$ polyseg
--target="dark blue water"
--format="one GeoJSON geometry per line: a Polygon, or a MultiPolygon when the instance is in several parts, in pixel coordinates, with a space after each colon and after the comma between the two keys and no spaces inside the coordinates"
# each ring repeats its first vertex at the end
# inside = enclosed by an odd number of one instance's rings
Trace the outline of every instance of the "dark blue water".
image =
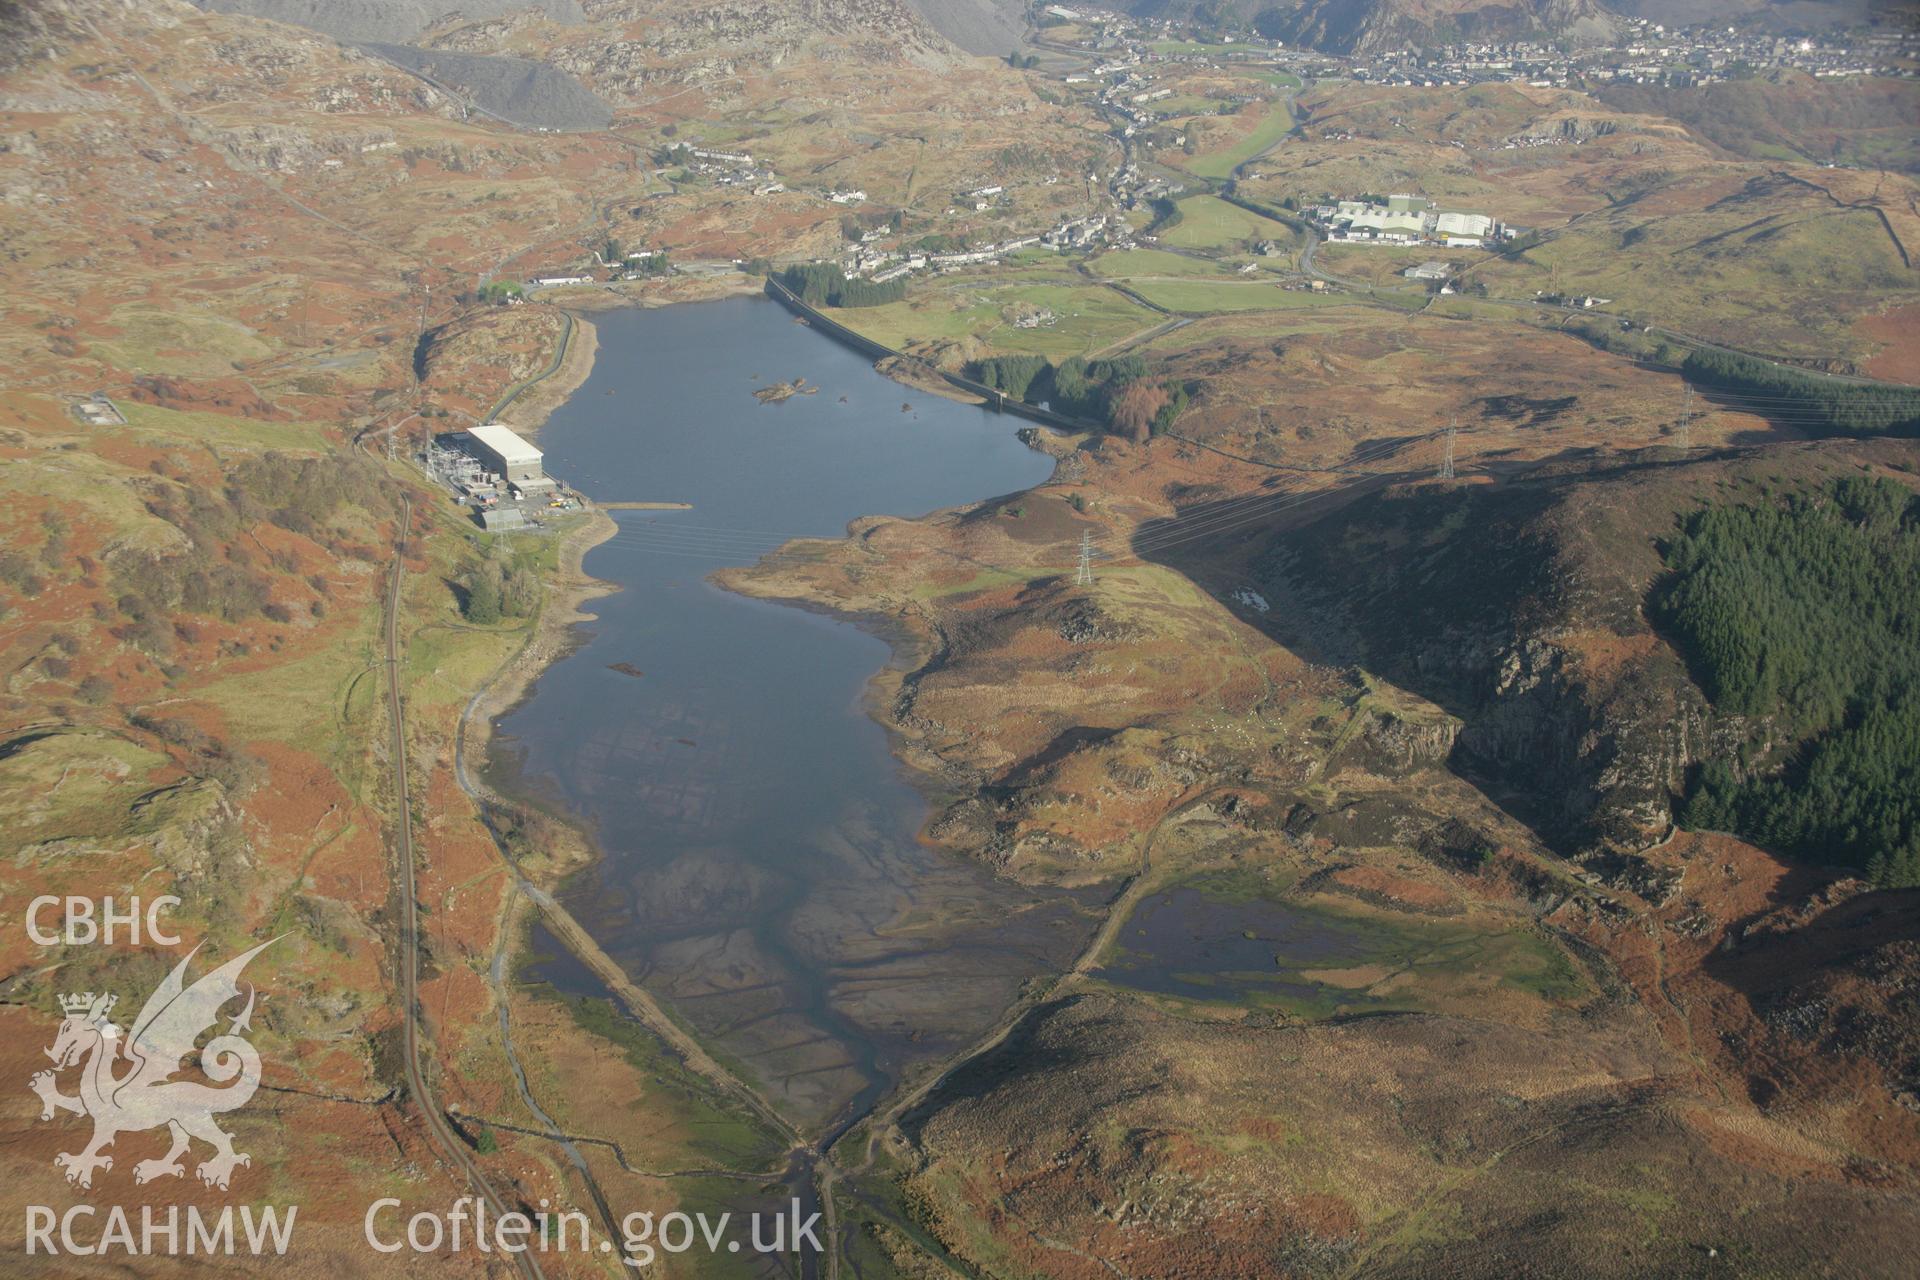
{"type": "Polygon", "coordinates": [[[1340,993],[1301,975],[1303,970],[1333,969],[1379,961],[1395,939],[1368,923],[1310,911],[1288,903],[1261,899],[1242,901],[1223,900],[1196,888],[1182,887],[1146,896],[1122,929],[1115,952],[1098,973],[1106,980],[1152,992],[1200,1000],[1249,1000],[1265,995],[1311,1002],[1337,997],[1340,993]]]}
{"type": "Polygon", "coordinates": [[[860,1110],[914,1057],[950,1051],[994,1018],[1025,979],[1071,955],[1087,930],[1066,903],[1036,900],[914,840],[926,812],[861,703],[865,684],[890,658],[887,644],[846,622],[718,590],[705,577],[721,565],[750,563],[786,535],[837,535],[859,514],[918,514],[1020,490],[1046,478],[1052,461],[1016,440],[1017,421],[906,389],[762,299],[613,313],[596,320],[600,348],[593,376],[539,433],[549,471],[600,500],[690,501],[691,512],[616,512],[622,533],[587,557],[586,571],[623,589],[593,603],[582,646],[544,673],[526,701],[501,721],[495,754],[511,787],[552,801],[590,826],[606,855],[600,867],[569,888],[568,903],[620,963],[758,1080],[800,1124],[823,1128],[860,1110]],[[761,405],[752,390],[801,377],[819,392],[761,405]]]}

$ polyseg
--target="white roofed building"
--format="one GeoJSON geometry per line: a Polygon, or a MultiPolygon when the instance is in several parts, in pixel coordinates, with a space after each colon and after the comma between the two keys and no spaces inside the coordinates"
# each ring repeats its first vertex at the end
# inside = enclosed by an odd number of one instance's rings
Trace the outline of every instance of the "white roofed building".
{"type": "Polygon", "coordinates": [[[542,453],[505,425],[491,423],[470,428],[465,434],[473,450],[488,467],[503,477],[508,483],[523,487],[537,486],[545,481],[542,453]]]}
{"type": "Polygon", "coordinates": [[[1435,220],[1435,232],[1442,237],[1456,237],[1482,239],[1491,234],[1495,221],[1489,216],[1481,214],[1456,212],[1440,212],[1435,220]]]}

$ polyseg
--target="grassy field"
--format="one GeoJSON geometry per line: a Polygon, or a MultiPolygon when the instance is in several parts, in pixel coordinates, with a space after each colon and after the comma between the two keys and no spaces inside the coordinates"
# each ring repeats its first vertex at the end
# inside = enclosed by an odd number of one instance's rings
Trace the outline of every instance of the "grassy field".
{"type": "Polygon", "coordinates": [[[99,344],[102,356],[123,367],[190,376],[230,376],[237,363],[262,359],[273,353],[273,347],[252,329],[233,318],[198,310],[160,311],[137,305],[118,306],[109,316],[117,336],[99,344]]]}
{"type": "Polygon", "coordinates": [[[1293,244],[1294,233],[1282,223],[1265,218],[1211,195],[1198,195],[1180,201],[1181,221],[1160,235],[1161,242],[1177,248],[1200,249],[1240,248],[1260,239],[1273,239],[1287,245],[1293,244]]]}
{"type": "Polygon", "coordinates": [[[1231,176],[1233,170],[1281,141],[1293,127],[1293,119],[1286,103],[1276,102],[1270,106],[1266,115],[1251,131],[1233,145],[1215,151],[1198,154],[1187,163],[1188,170],[1202,177],[1222,179],[1231,176]]]}
{"type": "Polygon", "coordinates": [[[1237,51],[1241,46],[1226,44],[1168,40],[1162,40],[1150,43],[1151,50],[1161,53],[1182,54],[1224,53],[1237,51]]]}
{"type": "Polygon", "coordinates": [[[1275,70],[1259,70],[1240,73],[1266,84],[1285,89],[1298,89],[1303,86],[1299,77],[1290,72],[1275,70]]]}
{"type": "Polygon", "coordinates": [[[1315,266],[1330,275],[1391,288],[1420,289],[1425,283],[1406,279],[1401,273],[1409,267],[1429,261],[1445,261],[1458,271],[1488,261],[1491,256],[1486,251],[1473,249],[1449,249],[1434,245],[1404,247],[1337,245],[1322,244],[1315,256],[1315,266]]]}
{"type": "Polygon", "coordinates": [[[1170,357],[1200,348],[1218,340],[1272,339],[1293,336],[1369,333],[1375,324],[1399,323],[1399,319],[1383,309],[1354,303],[1350,296],[1337,296],[1327,299],[1322,306],[1275,312],[1244,311],[1227,312],[1195,321],[1147,342],[1140,350],[1158,357],[1170,357]]]}
{"type": "Polygon", "coordinates": [[[1221,260],[1195,257],[1161,250],[1134,249],[1108,252],[1088,263],[1089,268],[1101,277],[1111,279],[1131,279],[1164,277],[1232,278],[1235,273],[1231,265],[1221,260]]]}
{"type": "Polygon", "coordinates": [[[938,285],[916,291],[904,301],[879,307],[844,309],[834,317],[863,334],[896,349],[921,342],[974,338],[1001,352],[1043,355],[1053,360],[1096,351],[1159,322],[1154,313],[1114,291],[1097,285],[1040,282],[1006,285],[975,283],[938,285]],[[1055,313],[1052,323],[1029,329],[1015,327],[1014,318],[1023,310],[1045,308],[1055,313]]]}
{"type": "Polygon", "coordinates": [[[312,453],[325,446],[317,424],[297,422],[266,422],[206,411],[180,410],[122,400],[116,402],[145,443],[168,442],[179,448],[200,447],[277,450],[312,453]]]}
{"type": "Polygon", "coordinates": [[[1611,310],[1651,317],[1680,330],[1760,352],[1823,357],[1863,355],[1864,345],[1850,326],[1853,317],[1913,295],[1916,275],[1903,264],[1884,226],[1873,209],[1835,209],[1824,194],[1793,183],[1761,179],[1731,197],[1710,183],[1676,183],[1660,216],[1613,210],[1580,221],[1518,259],[1491,259],[1469,278],[1486,282],[1497,297],[1529,298],[1539,289],[1612,298],[1611,310]]]}
{"type": "Polygon", "coordinates": [[[1194,94],[1179,94],[1172,97],[1151,103],[1151,108],[1163,117],[1184,117],[1216,113],[1226,100],[1194,94]]]}
{"type": "Polygon", "coordinates": [[[1154,303],[1171,311],[1189,314],[1207,314],[1242,311],[1301,309],[1324,305],[1330,301],[1351,301],[1301,290],[1288,290],[1268,281],[1149,280],[1132,282],[1129,287],[1154,303]]]}

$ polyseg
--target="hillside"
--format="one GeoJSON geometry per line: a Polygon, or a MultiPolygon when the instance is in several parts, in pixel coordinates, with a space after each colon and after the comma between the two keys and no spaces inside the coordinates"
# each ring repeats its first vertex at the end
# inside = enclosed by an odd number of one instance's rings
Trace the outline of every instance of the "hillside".
{"type": "Polygon", "coordinates": [[[1269,26],[1286,42],[1340,54],[1370,54],[1403,47],[1459,41],[1566,40],[1576,45],[1607,42],[1616,33],[1612,17],[1596,0],[1527,0],[1514,4],[1496,4],[1473,0],[1308,0],[1269,26]]]}
{"type": "MultiPolygon", "coordinates": [[[[1274,542],[1257,573],[1268,598],[1297,602],[1280,627],[1294,643],[1329,660],[1377,671],[1462,716],[1457,763],[1511,798],[1537,828],[1570,852],[1631,857],[1664,838],[1696,772],[1702,765],[1757,767],[1766,742],[1796,743],[1811,733],[1806,724],[1696,685],[1685,658],[1652,624],[1654,589],[1669,573],[1659,548],[1680,537],[1682,518],[1704,491],[1735,505],[1776,484],[1816,497],[1851,466],[1886,467],[1910,456],[1905,444],[1737,452],[1684,467],[1659,459],[1550,466],[1523,480],[1445,490],[1421,486],[1374,495],[1274,542]]],[[[1867,855],[1828,844],[1828,859],[1864,867],[1867,855]]],[[[1835,694],[1823,700],[1815,728],[1833,724],[1835,694]]],[[[1796,598],[1816,591],[1783,585],[1796,598]]]]}
{"type": "Polygon", "coordinates": [[[434,0],[355,0],[341,6],[304,0],[198,0],[204,7],[295,24],[361,45],[466,97],[484,111],[525,127],[565,129],[603,128],[616,109],[654,100],[660,84],[729,84],[742,65],[802,73],[806,63],[899,61],[944,64],[961,48],[1004,55],[1025,32],[1021,11],[990,0],[914,8],[904,0],[833,0],[803,7],[765,6],[746,12],[707,0],[677,0],[669,5],[599,4],[584,9],[576,0],[523,4],[492,0],[477,6],[434,0]]]}
{"type": "Polygon", "coordinates": [[[193,0],[208,11],[244,15],[311,29],[360,47],[427,78],[488,114],[517,125],[533,128],[574,129],[603,127],[611,118],[611,110],[569,74],[534,60],[454,53],[431,55],[409,42],[442,25],[486,24],[511,15],[538,15],[557,24],[579,24],[585,19],[577,0],[482,0],[477,4],[452,4],[437,0],[193,0]]]}
{"type": "Polygon", "coordinates": [[[456,87],[484,111],[517,125],[548,129],[604,128],[612,119],[612,109],[567,73],[530,59],[422,49],[407,45],[365,41],[360,46],[430,80],[456,87]]]}
{"type": "Polygon", "coordinates": [[[1754,160],[1806,161],[1920,173],[1920,144],[1911,125],[1915,105],[1912,85],[1896,80],[1868,79],[1820,80],[1798,73],[1781,73],[1682,90],[1638,85],[1609,85],[1596,90],[1595,96],[1612,107],[1634,113],[1660,115],[1682,122],[1692,132],[1735,155],[1754,160]]]}
{"type": "Polygon", "coordinates": [[[558,22],[580,22],[585,19],[579,0],[193,0],[199,7],[214,12],[245,15],[313,29],[346,42],[410,42],[430,28],[450,19],[486,22],[513,14],[536,12],[558,22]]]}
{"type": "Polygon", "coordinates": [[[1020,0],[911,0],[912,7],[925,24],[964,50],[977,55],[1003,56],[1020,45],[1025,39],[1027,5],[1020,0]]]}
{"type": "Polygon", "coordinates": [[[1621,13],[1672,26],[1733,21],[1758,22],[1782,31],[1859,23],[1880,16],[1896,16],[1901,8],[1899,0],[1609,0],[1609,7],[1621,13]]]}

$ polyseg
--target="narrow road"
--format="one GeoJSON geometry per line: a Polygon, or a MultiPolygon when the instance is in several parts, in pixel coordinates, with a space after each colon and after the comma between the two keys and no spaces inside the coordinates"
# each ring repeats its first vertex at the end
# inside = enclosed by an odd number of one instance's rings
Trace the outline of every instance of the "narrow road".
{"type": "Polygon", "coordinates": [[[575,322],[573,315],[564,309],[559,309],[563,322],[563,331],[554,353],[547,367],[512,387],[487,412],[485,421],[492,422],[517,398],[536,384],[558,372],[570,348],[574,334],[575,322]]]}
{"type": "MultiPolygon", "coordinates": [[[[422,1068],[420,1047],[419,954],[419,926],[404,715],[399,669],[399,619],[404,567],[404,546],[411,523],[411,500],[405,497],[385,609],[384,637],[395,810],[395,858],[403,917],[400,941],[400,986],[403,1010],[403,1060],[408,1090],[426,1123],[429,1138],[443,1160],[462,1171],[497,1222],[511,1210],[491,1186],[461,1138],[435,1102],[422,1068]]],[[[512,1255],[517,1272],[528,1280],[546,1280],[536,1257],[528,1251],[512,1255]]]]}

